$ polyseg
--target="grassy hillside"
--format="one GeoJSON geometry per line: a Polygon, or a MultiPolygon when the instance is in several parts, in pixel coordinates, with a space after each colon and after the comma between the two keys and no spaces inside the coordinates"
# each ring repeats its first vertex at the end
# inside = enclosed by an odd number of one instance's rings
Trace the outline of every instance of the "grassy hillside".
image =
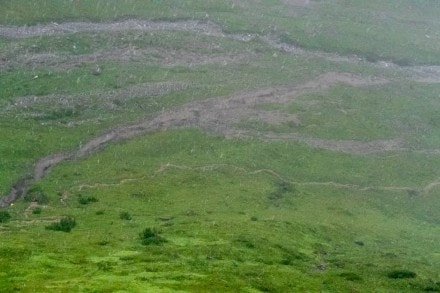
{"type": "Polygon", "coordinates": [[[221,25],[226,32],[272,33],[286,41],[302,47],[345,54],[356,54],[374,61],[382,59],[390,60],[404,65],[433,63],[440,64],[440,56],[437,49],[440,41],[438,16],[440,12],[440,4],[436,1],[418,1],[414,0],[390,1],[325,1],[303,0],[259,1],[180,1],[176,0],[154,1],[129,0],[125,1],[103,1],[81,0],[70,1],[40,0],[31,2],[7,0],[1,5],[5,8],[0,13],[1,22],[5,24],[31,24],[51,22],[62,22],[75,20],[92,21],[108,21],[130,17],[166,20],[192,19],[215,22],[221,25]]]}
{"type": "Polygon", "coordinates": [[[440,5],[435,1],[324,1],[291,0],[269,1],[37,1],[2,1],[0,13],[0,192],[5,198],[15,189],[25,188],[23,196],[0,209],[0,292],[439,292],[440,154],[439,142],[440,42],[440,5]]]}

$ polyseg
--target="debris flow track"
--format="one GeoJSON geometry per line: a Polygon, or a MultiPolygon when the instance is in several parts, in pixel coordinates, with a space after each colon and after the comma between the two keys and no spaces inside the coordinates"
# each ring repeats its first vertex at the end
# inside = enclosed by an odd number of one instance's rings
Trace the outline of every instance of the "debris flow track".
{"type": "MultiPolygon", "coordinates": [[[[400,66],[386,60],[373,63],[355,55],[346,56],[337,54],[313,50],[308,50],[289,44],[282,42],[278,36],[271,35],[249,34],[230,34],[223,32],[222,27],[211,21],[199,21],[193,20],[172,22],[170,21],[157,21],[133,19],[122,21],[97,23],[87,22],[74,22],[42,24],[33,26],[10,26],[0,25],[0,37],[15,39],[28,38],[38,36],[54,36],[81,33],[100,33],[105,32],[116,33],[132,31],[146,32],[163,31],[178,31],[191,32],[197,34],[209,36],[234,39],[245,42],[257,39],[262,41],[272,48],[298,56],[308,58],[321,58],[333,62],[366,63],[372,64],[380,68],[390,68],[399,71],[409,79],[420,82],[435,83],[440,83],[440,66],[400,66]]],[[[136,52],[131,48],[123,48],[122,50],[109,53],[99,53],[96,55],[74,56],[70,59],[63,56],[57,56],[52,54],[27,56],[18,59],[29,63],[41,61],[54,62],[53,60],[60,59],[67,63],[76,63],[91,60],[95,60],[99,57],[120,60],[131,58],[135,59],[140,57],[133,57],[136,52]]],[[[225,62],[237,59],[241,59],[244,57],[235,58],[231,56],[218,56],[212,61],[191,60],[195,56],[189,56],[187,62],[195,61],[198,62],[225,62]]],[[[0,59],[0,68],[6,68],[11,65],[6,61],[0,59]]],[[[291,1],[293,2],[308,5],[309,1],[291,1]]],[[[138,52],[137,56],[142,55],[138,52]]]]}
{"type": "MultiPolygon", "coordinates": [[[[20,180],[12,187],[10,193],[0,198],[0,207],[6,207],[24,195],[31,184],[43,178],[52,167],[66,160],[74,160],[87,156],[96,152],[112,142],[130,139],[149,132],[177,128],[194,127],[202,129],[210,133],[214,133],[233,138],[259,137],[266,140],[278,139],[300,141],[310,146],[342,152],[358,154],[368,154],[389,151],[406,151],[402,142],[393,139],[367,142],[327,140],[304,137],[298,134],[283,134],[267,133],[262,135],[248,131],[237,129],[236,124],[244,120],[255,120],[272,124],[291,123],[300,123],[296,115],[275,111],[263,110],[256,106],[267,103],[285,104],[304,94],[323,91],[337,84],[344,84],[357,87],[374,86],[385,84],[388,80],[377,78],[359,76],[348,73],[328,72],[301,85],[286,86],[262,89],[250,92],[239,93],[228,97],[215,97],[200,101],[194,101],[180,107],[158,113],[152,118],[129,125],[120,126],[109,130],[87,142],[75,151],[56,153],[40,159],[35,164],[32,174],[20,180]]],[[[258,38],[273,48],[279,50],[309,57],[321,58],[343,62],[364,62],[356,57],[347,57],[318,52],[311,52],[278,42],[277,40],[268,36],[250,35],[233,35],[225,34],[219,26],[211,22],[190,21],[172,22],[156,22],[145,20],[129,20],[121,22],[105,23],[93,23],[77,22],[58,24],[49,24],[26,27],[0,26],[0,36],[10,38],[24,38],[45,35],[49,36],[82,32],[120,32],[134,30],[148,31],[163,30],[189,31],[194,33],[218,37],[227,37],[246,42],[258,38]]],[[[409,74],[413,80],[419,80],[425,82],[440,82],[440,74],[435,78],[437,69],[440,73],[440,67],[419,67],[402,69],[414,73],[409,74]]]]}

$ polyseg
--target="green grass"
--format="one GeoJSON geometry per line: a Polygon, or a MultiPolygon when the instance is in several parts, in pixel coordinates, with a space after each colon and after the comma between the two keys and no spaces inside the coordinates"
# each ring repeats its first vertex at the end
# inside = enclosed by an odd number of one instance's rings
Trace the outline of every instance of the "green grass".
{"type": "Polygon", "coordinates": [[[361,88],[342,86],[336,86],[327,91],[303,95],[293,100],[290,105],[276,104],[262,104],[260,108],[269,111],[275,110],[297,115],[300,123],[286,123],[277,125],[253,121],[242,121],[239,127],[261,131],[270,131],[280,133],[298,133],[308,137],[316,137],[337,140],[349,140],[368,141],[382,139],[401,139],[407,142],[406,146],[415,149],[425,148],[434,149],[438,146],[438,115],[438,92],[440,88],[436,83],[431,85],[412,83],[407,84],[395,83],[376,87],[361,88]]]}
{"type": "MultiPolygon", "coordinates": [[[[409,73],[368,63],[338,62],[315,56],[289,54],[274,49],[257,38],[248,42],[187,32],[160,31],[132,33],[82,33],[14,39],[0,38],[0,194],[7,193],[16,181],[31,173],[36,160],[51,153],[73,150],[112,127],[153,117],[162,111],[194,101],[281,86],[300,86],[324,73],[336,72],[389,79],[390,83],[381,86],[355,87],[340,85],[294,97],[286,104],[257,104],[256,110],[277,111],[297,115],[300,123],[271,124],[251,119],[240,122],[238,126],[257,132],[299,135],[307,139],[368,141],[396,139],[408,150],[368,154],[352,154],[311,147],[304,143],[284,140],[228,139],[194,129],[155,131],[133,139],[111,144],[95,154],[58,164],[41,181],[33,183],[25,198],[0,211],[0,292],[51,292],[417,292],[440,291],[439,257],[440,189],[434,184],[440,176],[438,101],[439,84],[408,81],[409,73]],[[91,58],[104,52],[121,52],[135,47],[139,59],[91,58]],[[183,62],[188,55],[209,61],[219,56],[247,57],[234,62],[183,62]],[[29,57],[52,55],[48,62],[25,63],[29,57]],[[170,89],[155,95],[154,87],[164,83],[170,89]]],[[[413,64],[440,64],[438,27],[439,4],[429,1],[401,0],[385,1],[312,1],[309,7],[288,6],[285,1],[201,1],[153,0],[96,1],[8,0],[1,3],[0,24],[17,25],[72,21],[110,21],[134,18],[170,21],[191,20],[214,21],[227,33],[268,34],[304,48],[347,55],[355,54],[373,62],[384,60],[407,66],[413,64]]]]}
{"type": "Polygon", "coordinates": [[[226,31],[235,32],[240,31],[262,33],[274,31],[288,41],[303,47],[345,54],[357,54],[373,61],[384,59],[404,65],[413,64],[440,64],[440,57],[437,49],[439,42],[437,31],[439,26],[437,18],[440,12],[440,5],[433,0],[427,4],[414,0],[396,1],[391,4],[377,1],[366,4],[361,1],[352,2],[348,4],[344,2],[316,1],[309,7],[299,7],[284,5],[278,1],[265,1],[257,4],[248,0],[236,5],[233,1],[201,1],[197,0],[185,1],[141,1],[137,0],[123,1],[93,1],[89,0],[75,1],[9,1],[4,1],[0,18],[4,24],[32,24],[44,22],[74,20],[107,21],[120,18],[135,17],[172,20],[185,19],[211,20],[220,24],[226,31]]]}
{"type": "MultiPolygon", "coordinates": [[[[408,286],[420,290],[439,277],[433,269],[440,262],[435,253],[438,214],[426,215],[426,202],[436,203],[436,193],[429,194],[422,209],[414,208],[414,202],[421,199],[410,198],[406,192],[362,191],[351,189],[294,184],[275,198],[270,195],[279,191],[279,179],[269,173],[251,173],[260,168],[276,168],[277,164],[294,165],[296,169],[310,169],[290,161],[264,157],[268,150],[294,158],[292,152],[307,153],[306,148],[293,144],[283,147],[256,141],[224,141],[192,131],[177,131],[145,136],[125,144],[112,146],[103,152],[79,162],[61,164],[40,184],[51,197],[50,209],[43,211],[46,218],[58,217],[68,212],[77,219],[77,226],[69,233],[44,232],[45,223],[37,221],[44,215],[30,215],[31,224],[19,221],[4,227],[11,232],[19,228],[27,232],[5,234],[3,249],[32,251],[36,246],[41,248],[19,261],[21,275],[36,290],[95,288],[102,290],[121,290],[129,282],[134,290],[144,290],[153,286],[166,290],[178,289],[235,291],[250,288],[261,290],[318,290],[343,291],[351,289],[364,290],[402,290],[408,286]],[[143,247],[138,236],[146,227],[156,227],[167,241],[160,246],[143,247]],[[408,269],[420,275],[414,280],[390,281],[386,274],[395,269],[408,269]],[[87,206],[77,203],[78,192],[85,196],[92,195],[100,200],[87,206]],[[170,167],[159,173],[160,164],[167,162],[188,168],[183,169],[170,167]],[[67,207],[59,202],[57,191],[68,193],[67,207]],[[133,218],[129,221],[120,221],[120,213],[127,210],[133,218]],[[46,274],[34,274],[35,268],[47,267],[46,274]],[[249,164],[256,161],[253,155],[262,158],[257,166],[249,164]],[[62,259],[45,251],[55,251],[63,255],[62,259]],[[215,163],[222,164],[217,168],[201,168],[215,163]],[[147,154],[148,160],[139,161],[140,153],[147,154]],[[36,235],[45,235],[29,242],[36,235]],[[365,245],[359,246],[355,241],[362,241],[365,245]],[[96,187],[79,187],[85,184],[96,187]]],[[[326,163],[315,151],[313,157],[321,163],[313,175],[301,176],[286,167],[278,166],[284,178],[320,181],[322,175],[328,172],[326,163]]],[[[10,210],[15,212],[13,222],[27,205],[19,203],[10,210]]],[[[376,169],[364,171],[383,175],[389,172],[376,163],[376,169]]],[[[348,167],[332,165],[332,173],[343,171],[348,167]]],[[[2,268],[13,265],[2,255],[2,268]]],[[[14,284],[11,277],[6,275],[1,283],[14,284]]],[[[353,176],[365,177],[359,167],[353,176]]]]}
{"type": "MultiPolygon", "coordinates": [[[[112,126],[129,121],[135,121],[158,111],[197,99],[203,99],[215,96],[226,96],[238,91],[289,84],[298,84],[326,70],[338,70],[348,72],[368,74],[378,74],[377,70],[368,66],[360,68],[349,64],[340,64],[319,59],[307,60],[286,55],[272,56],[274,51],[258,41],[246,43],[209,37],[194,37],[194,34],[181,34],[165,32],[137,37],[129,34],[124,36],[127,40],[135,42],[141,48],[148,48],[151,40],[159,49],[163,46],[205,55],[209,43],[215,42],[218,53],[233,52],[237,54],[252,52],[258,56],[251,62],[224,65],[212,64],[188,67],[182,66],[165,66],[154,64],[146,66],[140,62],[101,61],[90,63],[81,63],[71,68],[23,67],[17,67],[10,70],[0,70],[0,104],[3,108],[12,107],[12,109],[2,113],[0,133],[3,138],[1,146],[5,158],[0,162],[1,182],[0,189],[4,192],[41,156],[59,150],[76,148],[80,143],[112,126]],[[187,86],[182,89],[171,91],[162,96],[149,96],[147,92],[138,96],[128,96],[117,101],[122,94],[115,96],[110,102],[107,95],[132,87],[161,82],[180,83],[187,86]],[[92,74],[97,64],[101,69],[101,75],[92,74]],[[68,104],[63,103],[64,98],[69,100],[68,104]],[[23,101],[26,106],[19,106],[23,101]]],[[[64,54],[73,54],[64,50],[71,42],[78,43],[85,38],[91,41],[92,35],[76,34],[74,36],[59,38],[59,42],[50,43],[49,39],[41,39],[18,41],[10,41],[14,44],[4,49],[3,53],[6,57],[14,53],[14,48],[24,48],[36,41],[41,53],[49,51],[64,54]]],[[[104,37],[98,38],[90,53],[104,46],[121,46],[120,38],[113,36],[107,43],[104,37]]],[[[384,71],[383,75],[392,74],[384,71]]]]}

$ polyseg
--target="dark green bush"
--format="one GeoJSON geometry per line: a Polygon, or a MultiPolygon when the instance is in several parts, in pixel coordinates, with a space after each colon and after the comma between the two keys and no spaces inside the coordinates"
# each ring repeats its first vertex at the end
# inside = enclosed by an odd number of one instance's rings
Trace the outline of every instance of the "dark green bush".
{"type": "Polygon", "coordinates": [[[42,210],[42,208],[40,207],[35,207],[32,211],[33,214],[41,214],[42,210]]]}
{"type": "Polygon", "coordinates": [[[132,218],[132,217],[129,212],[123,211],[125,212],[121,212],[119,216],[120,216],[120,219],[125,220],[131,220],[132,218]]]}
{"type": "Polygon", "coordinates": [[[147,228],[138,236],[140,236],[141,242],[144,245],[159,245],[167,242],[167,240],[160,236],[160,232],[153,228],[147,228]]]}
{"type": "Polygon", "coordinates": [[[49,201],[49,199],[42,189],[38,186],[33,186],[27,191],[24,197],[24,200],[28,202],[37,202],[40,204],[47,204],[49,201]]]}
{"type": "Polygon", "coordinates": [[[53,223],[45,227],[48,230],[60,231],[65,232],[69,232],[75,227],[76,223],[75,218],[71,216],[67,216],[62,218],[57,222],[53,223]]]}
{"type": "Polygon", "coordinates": [[[415,278],[417,275],[416,273],[408,270],[396,270],[392,271],[387,274],[388,278],[397,279],[411,278],[415,278]]]}
{"type": "Polygon", "coordinates": [[[79,195],[78,200],[79,203],[83,205],[86,205],[90,203],[97,202],[98,202],[98,199],[96,197],[92,196],[85,196],[79,195]]]}
{"type": "Polygon", "coordinates": [[[11,216],[10,216],[9,212],[5,211],[0,211],[0,223],[4,223],[10,220],[11,216]]]}

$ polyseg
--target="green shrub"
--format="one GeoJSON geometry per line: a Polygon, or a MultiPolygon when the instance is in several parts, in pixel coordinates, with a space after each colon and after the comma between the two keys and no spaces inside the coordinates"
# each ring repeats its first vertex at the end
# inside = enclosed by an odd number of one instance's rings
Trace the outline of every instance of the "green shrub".
{"type": "Polygon", "coordinates": [[[62,218],[57,222],[53,223],[45,227],[48,230],[60,231],[65,232],[69,232],[75,227],[76,223],[75,218],[71,216],[67,216],[62,218]]]}
{"type": "Polygon", "coordinates": [[[9,212],[5,211],[0,211],[0,223],[4,223],[10,220],[11,216],[10,216],[9,212]]]}
{"type": "Polygon", "coordinates": [[[49,201],[49,199],[42,189],[38,186],[33,186],[27,191],[24,197],[24,200],[28,202],[37,202],[40,204],[47,204],[49,201]]]}
{"type": "Polygon", "coordinates": [[[42,208],[40,207],[35,207],[32,211],[33,214],[41,214],[42,210],[42,208]]]}
{"type": "Polygon", "coordinates": [[[147,228],[139,235],[143,245],[159,245],[168,241],[159,235],[160,232],[153,228],[147,228]]]}
{"type": "Polygon", "coordinates": [[[125,220],[131,220],[132,218],[132,216],[130,215],[131,214],[125,211],[124,211],[122,212],[121,212],[119,216],[120,216],[120,219],[125,220]]]}
{"type": "Polygon", "coordinates": [[[78,200],[79,203],[83,205],[86,205],[90,203],[97,202],[98,202],[98,199],[96,197],[92,196],[85,196],[79,195],[78,200]]]}
{"type": "Polygon", "coordinates": [[[387,274],[388,278],[397,279],[410,278],[414,278],[418,275],[416,273],[408,270],[396,270],[392,271],[387,274]]]}

